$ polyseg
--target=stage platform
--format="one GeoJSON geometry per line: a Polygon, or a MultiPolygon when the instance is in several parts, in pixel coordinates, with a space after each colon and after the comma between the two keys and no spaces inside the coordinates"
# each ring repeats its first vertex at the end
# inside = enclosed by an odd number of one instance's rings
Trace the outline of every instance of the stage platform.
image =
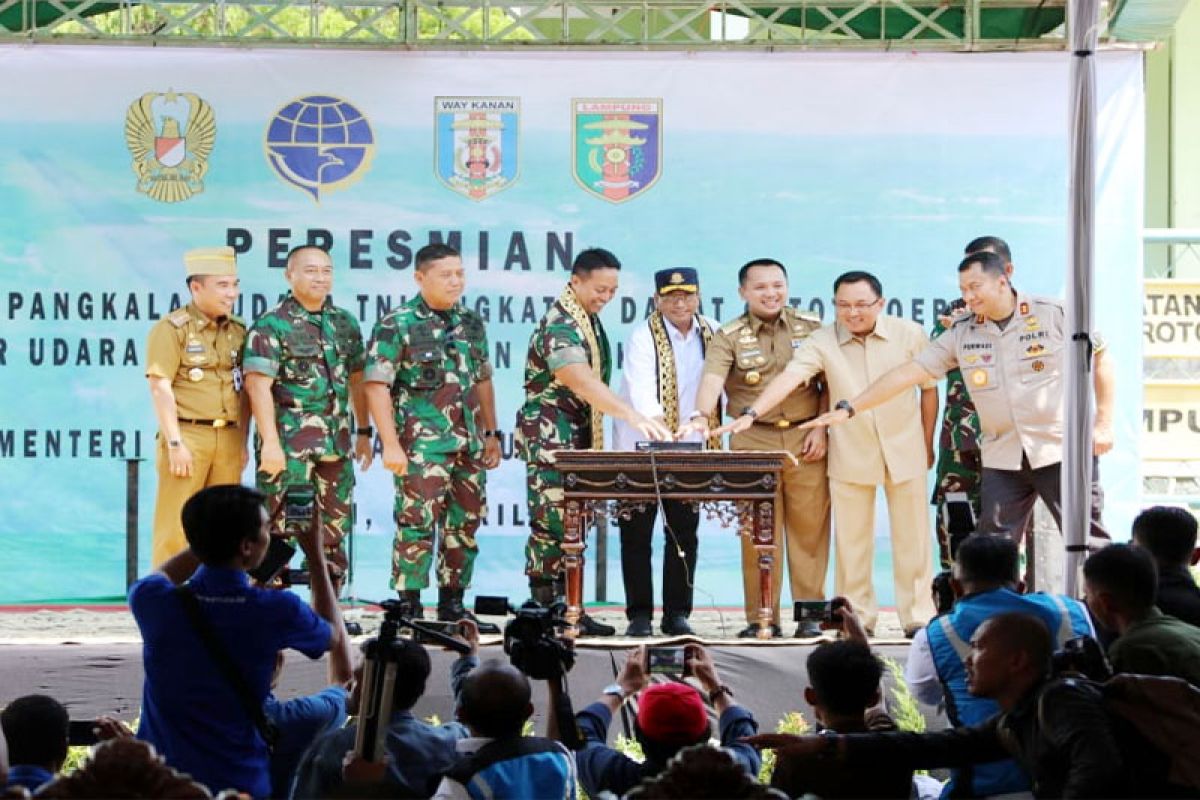
{"type": "MultiPolygon", "coordinates": [[[[0,705],[27,693],[46,693],[66,704],[73,719],[88,719],[105,712],[129,721],[136,717],[141,704],[142,665],[140,641],[127,609],[115,606],[105,610],[85,609],[31,610],[10,608],[0,613],[0,674],[5,676],[0,693],[0,705]]],[[[817,640],[778,639],[764,642],[728,639],[719,635],[719,615],[733,633],[744,625],[741,610],[697,611],[692,621],[712,653],[724,682],[732,688],[738,701],[753,712],[763,731],[772,730],[787,711],[800,711],[811,724],[813,716],[802,695],[807,683],[804,662],[817,640]]],[[[597,698],[623,662],[627,651],[638,643],[668,644],[677,641],[663,637],[634,640],[617,637],[582,639],[577,643],[577,662],[567,679],[576,710],[597,698]]],[[[455,654],[431,648],[434,668],[425,696],[415,709],[420,716],[449,720],[454,713],[447,674],[455,654]]],[[[290,651],[278,693],[283,698],[316,691],[326,684],[325,662],[310,660],[290,651]]],[[[908,643],[901,639],[881,639],[874,644],[878,653],[903,665],[908,643]]],[[[364,641],[377,631],[379,613],[354,610],[347,615],[360,621],[368,634],[355,640],[364,641]]],[[[539,731],[544,729],[545,684],[535,683],[535,723],[539,731]]],[[[622,623],[623,613],[620,608],[589,609],[595,616],[613,624],[622,623]]],[[[496,636],[481,651],[481,658],[507,659],[496,636]]],[[[936,708],[920,707],[931,727],[940,728],[946,724],[936,708]]],[[[616,720],[609,734],[615,736],[622,728],[616,720]]],[[[884,628],[891,620],[881,615],[880,630],[884,628]]],[[[784,631],[790,633],[795,625],[788,623],[784,631]]]]}

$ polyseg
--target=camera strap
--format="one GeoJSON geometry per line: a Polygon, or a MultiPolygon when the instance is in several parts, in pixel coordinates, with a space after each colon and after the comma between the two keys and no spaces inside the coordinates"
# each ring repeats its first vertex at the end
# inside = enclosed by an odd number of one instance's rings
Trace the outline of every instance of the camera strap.
{"type": "Polygon", "coordinates": [[[266,717],[261,703],[257,703],[246,679],[221,641],[211,623],[204,615],[197,598],[188,585],[184,584],[176,587],[175,591],[180,600],[188,618],[221,675],[232,689],[267,747],[269,753],[273,753],[279,734],[277,727],[266,717]]]}

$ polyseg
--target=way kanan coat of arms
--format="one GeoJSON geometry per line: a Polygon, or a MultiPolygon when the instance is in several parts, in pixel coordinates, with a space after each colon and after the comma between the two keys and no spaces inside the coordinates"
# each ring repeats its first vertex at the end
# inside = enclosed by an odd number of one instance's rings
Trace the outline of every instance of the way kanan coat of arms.
{"type": "Polygon", "coordinates": [[[126,115],[125,138],[133,159],[132,167],[137,179],[136,189],[159,202],[170,203],[184,201],[203,191],[203,181],[216,137],[216,119],[211,106],[194,93],[146,93],[132,103],[126,115]]]}
{"type": "Polygon", "coordinates": [[[518,143],[519,99],[515,97],[437,97],[435,101],[436,128],[435,173],[445,186],[473,200],[483,200],[512,185],[518,176],[518,143]]]}

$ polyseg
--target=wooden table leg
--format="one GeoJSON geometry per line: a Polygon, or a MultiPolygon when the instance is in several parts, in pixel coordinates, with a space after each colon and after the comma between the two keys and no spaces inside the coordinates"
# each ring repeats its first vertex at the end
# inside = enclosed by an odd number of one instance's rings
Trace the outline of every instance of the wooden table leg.
{"type": "Polygon", "coordinates": [[[759,501],[756,505],[752,521],[755,549],[758,554],[759,582],[759,639],[770,639],[773,610],[773,567],[776,556],[776,544],[774,540],[774,503],[770,501],[759,501]]]}
{"type": "Polygon", "coordinates": [[[578,636],[578,623],[582,615],[583,579],[583,571],[585,542],[583,532],[584,516],[579,500],[567,500],[564,509],[564,536],[562,545],[565,582],[565,596],[567,607],[565,615],[569,625],[564,631],[565,637],[574,639],[578,636]]]}

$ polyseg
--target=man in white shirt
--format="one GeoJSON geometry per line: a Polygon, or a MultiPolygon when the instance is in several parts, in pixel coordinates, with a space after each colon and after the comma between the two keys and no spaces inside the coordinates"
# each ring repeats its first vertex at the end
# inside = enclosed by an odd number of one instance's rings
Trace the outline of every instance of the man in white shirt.
{"type": "MultiPolygon", "coordinates": [[[[641,415],[663,422],[669,430],[676,430],[693,415],[707,347],[715,328],[711,322],[699,315],[700,297],[697,271],[689,267],[659,271],[655,275],[654,311],[631,335],[625,348],[621,394],[641,415]]],[[[663,607],[662,632],[668,635],[685,635],[693,633],[688,621],[692,608],[694,575],[697,553],[698,511],[687,503],[665,499],[662,503],[664,515],[663,607]]],[[[625,635],[640,637],[652,635],[653,587],[651,572],[651,539],[659,507],[652,506],[619,521],[622,547],[622,567],[629,625],[625,635]]],[[[618,420],[614,422],[613,450],[633,450],[640,436],[632,427],[618,420]]],[[[701,441],[700,433],[685,438],[701,441]]],[[[719,439],[709,445],[719,448],[719,439]]]]}

